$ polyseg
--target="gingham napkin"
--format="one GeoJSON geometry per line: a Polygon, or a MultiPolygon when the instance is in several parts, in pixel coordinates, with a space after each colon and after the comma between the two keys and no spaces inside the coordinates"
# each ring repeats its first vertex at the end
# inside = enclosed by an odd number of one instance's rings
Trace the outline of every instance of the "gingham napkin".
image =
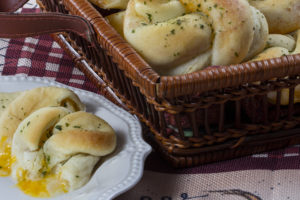
{"type": "MultiPolygon", "coordinates": [[[[300,146],[294,146],[284,149],[245,157],[228,161],[199,166],[193,168],[177,170],[173,169],[161,159],[158,154],[153,153],[146,159],[144,174],[140,182],[133,188],[115,199],[120,200],[203,200],[300,200],[300,156],[299,152],[300,146]]],[[[72,61],[52,38],[47,35],[37,37],[18,39],[0,39],[0,73],[2,76],[11,75],[20,75],[46,77],[65,84],[94,92],[98,92],[97,88],[84,76],[84,74],[74,67],[72,61]]],[[[39,11],[34,2],[30,0],[21,11],[24,12],[37,12],[39,11]]]]}

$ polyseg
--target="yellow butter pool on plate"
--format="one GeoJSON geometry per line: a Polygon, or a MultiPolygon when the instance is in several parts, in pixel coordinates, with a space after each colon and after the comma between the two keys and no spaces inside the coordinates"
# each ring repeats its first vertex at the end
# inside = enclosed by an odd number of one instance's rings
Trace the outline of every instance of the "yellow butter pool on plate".
{"type": "Polygon", "coordinates": [[[60,173],[56,174],[45,174],[44,178],[43,178],[39,180],[31,180],[27,178],[27,171],[22,169],[19,169],[17,177],[18,175],[19,182],[17,183],[17,187],[24,192],[24,193],[33,197],[42,198],[47,198],[55,196],[59,194],[66,193],[68,192],[67,188],[68,188],[66,181],[61,180],[60,177],[60,173]]]}

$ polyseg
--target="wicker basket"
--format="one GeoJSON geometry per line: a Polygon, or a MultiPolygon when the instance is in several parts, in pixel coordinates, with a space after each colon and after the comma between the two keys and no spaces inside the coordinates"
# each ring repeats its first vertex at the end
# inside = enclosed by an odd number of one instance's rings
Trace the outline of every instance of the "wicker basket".
{"type": "Polygon", "coordinates": [[[84,17],[93,25],[98,39],[92,44],[73,34],[62,33],[54,36],[60,44],[70,55],[76,64],[96,85],[109,91],[108,98],[138,116],[148,130],[143,131],[145,138],[175,167],[188,167],[205,163],[223,160],[279,148],[298,143],[300,139],[300,114],[297,110],[298,105],[293,102],[295,86],[300,83],[300,55],[285,56],[278,58],[255,62],[228,66],[210,67],[204,70],[184,75],[172,76],[159,76],[136,52],[107,22],[103,17],[107,12],[94,7],[85,0],[42,0],[38,3],[44,11],[67,13],[84,17]],[[289,103],[286,107],[280,105],[281,90],[288,87],[290,97],[289,103]],[[277,104],[271,105],[267,99],[267,94],[271,91],[277,91],[277,104]]]}

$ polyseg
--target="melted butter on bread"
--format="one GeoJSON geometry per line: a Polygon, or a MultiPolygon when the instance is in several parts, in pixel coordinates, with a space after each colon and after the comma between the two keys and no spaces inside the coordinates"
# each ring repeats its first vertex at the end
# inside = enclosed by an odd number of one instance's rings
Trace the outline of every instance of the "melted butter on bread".
{"type": "Polygon", "coordinates": [[[61,180],[60,175],[61,174],[45,174],[45,175],[42,179],[36,180],[32,180],[27,178],[27,173],[29,172],[20,168],[19,167],[17,175],[18,179],[17,187],[26,194],[32,196],[32,197],[43,198],[48,198],[55,195],[56,194],[66,193],[68,192],[67,187],[68,189],[68,185],[66,181],[61,180]]]}
{"type": "Polygon", "coordinates": [[[17,181],[18,188],[28,195],[35,197],[51,197],[80,188],[88,182],[95,167],[101,156],[105,156],[113,151],[116,145],[116,139],[115,132],[109,124],[94,114],[88,113],[81,111],[70,113],[68,109],[61,107],[45,107],[34,112],[24,119],[19,125],[13,138],[12,147],[12,155],[16,157],[16,161],[12,166],[12,178],[17,181]],[[47,135],[50,130],[51,134],[47,135]]]}
{"type": "Polygon", "coordinates": [[[0,116],[0,176],[11,176],[16,182],[16,186],[26,194],[33,197],[42,198],[52,197],[78,189],[88,182],[94,169],[101,157],[113,152],[116,146],[116,136],[114,131],[109,124],[94,114],[83,112],[84,106],[75,94],[68,90],[48,87],[50,88],[36,88],[5,99],[5,103],[0,116]],[[65,141],[57,141],[61,139],[65,141]]]}
{"type": "Polygon", "coordinates": [[[7,144],[6,143],[6,139],[7,138],[3,137],[0,142],[0,147],[2,147],[2,150],[0,154],[0,176],[8,176],[10,175],[12,163],[15,161],[15,157],[12,157],[11,154],[11,146],[7,144]]]}

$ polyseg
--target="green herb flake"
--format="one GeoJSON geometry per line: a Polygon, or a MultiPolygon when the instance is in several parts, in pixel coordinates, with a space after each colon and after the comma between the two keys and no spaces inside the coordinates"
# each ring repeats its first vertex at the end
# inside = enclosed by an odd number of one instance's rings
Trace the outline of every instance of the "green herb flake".
{"type": "Polygon", "coordinates": [[[56,125],[55,128],[59,130],[62,130],[62,126],[60,125],[56,125]]]}
{"type": "Polygon", "coordinates": [[[152,22],[152,15],[150,13],[146,13],[146,14],[148,17],[149,22],[152,22]]]}
{"type": "Polygon", "coordinates": [[[181,25],[182,22],[179,18],[176,22],[177,25],[181,25]]]}

